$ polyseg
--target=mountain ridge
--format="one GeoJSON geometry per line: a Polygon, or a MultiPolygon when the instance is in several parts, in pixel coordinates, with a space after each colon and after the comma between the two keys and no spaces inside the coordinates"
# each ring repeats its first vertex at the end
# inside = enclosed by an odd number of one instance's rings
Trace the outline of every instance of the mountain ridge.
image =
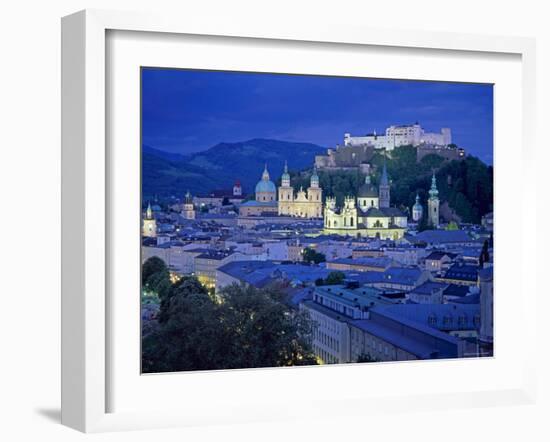
{"type": "Polygon", "coordinates": [[[286,160],[290,169],[299,170],[312,166],[316,155],[324,153],[327,148],[310,143],[293,142],[264,138],[254,138],[241,142],[221,142],[204,151],[184,155],[166,152],[147,145],[143,145],[142,158],[143,198],[155,196],[172,196],[180,197],[188,190],[195,194],[205,194],[215,189],[231,189],[236,179],[241,182],[245,194],[251,194],[256,183],[260,178],[266,163],[271,176],[272,181],[276,181],[282,172],[286,160]]]}

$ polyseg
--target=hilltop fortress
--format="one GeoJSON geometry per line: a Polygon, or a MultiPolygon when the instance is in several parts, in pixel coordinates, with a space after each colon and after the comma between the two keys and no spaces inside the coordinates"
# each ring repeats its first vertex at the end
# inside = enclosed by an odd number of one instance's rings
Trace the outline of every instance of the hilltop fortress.
{"type": "Polygon", "coordinates": [[[417,148],[417,160],[419,161],[428,154],[435,154],[450,160],[463,158],[465,154],[464,149],[458,148],[452,144],[451,128],[442,128],[439,133],[426,132],[419,123],[409,125],[393,125],[387,128],[384,134],[380,135],[375,132],[361,136],[353,136],[349,133],[344,134],[344,142],[343,146],[338,145],[335,149],[329,148],[326,155],[318,155],[315,159],[315,164],[317,168],[325,170],[342,170],[359,168],[362,173],[369,174],[369,163],[372,157],[377,150],[391,151],[398,147],[410,145],[417,148]]]}

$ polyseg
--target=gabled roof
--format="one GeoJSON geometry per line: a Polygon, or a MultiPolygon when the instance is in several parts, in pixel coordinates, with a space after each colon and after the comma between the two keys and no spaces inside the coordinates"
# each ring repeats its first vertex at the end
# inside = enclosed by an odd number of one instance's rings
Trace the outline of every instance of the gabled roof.
{"type": "Polygon", "coordinates": [[[427,281],[422,284],[414,289],[413,289],[411,293],[421,294],[424,295],[430,295],[435,292],[438,291],[445,289],[448,285],[448,284],[430,281],[427,281]]]}
{"type": "Polygon", "coordinates": [[[469,237],[468,233],[462,230],[426,230],[417,234],[414,238],[416,241],[430,243],[451,243],[456,242],[461,243],[466,242],[470,242],[471,238],[469,237]]]}
{"type": "Polygon", "coordinates": [[[404,215],[402,211],[395,207],[390,207],[386,208],[382,208],[380,209],[386,216],[391,217],[404,217],[407,215],[404,215]]]}
{"type": "Polygon", "coordinates": [[[382,268],[387,268],[392,262],[392,260],[386,257],[362,257],[358,258],[341,258],[330,261],[329,263],[346,264],[351,265],[366,266],[382,268]]]}
{"type": "Polygon", "coordinates": [[[443,295],[445,296],[462,297],[467,296],[470,292],[469,286],[453,284],[448,284],[447,288],[444,290],[443,295]]]}
{"type": "Polygon", "coordinates": [[[477,329],[478,325],[475,320],[479,320],[480,308],[479,304],[453,304],[399,304],[388,306],[383,306],[375,307],[370,311],[404,323],[410,322],[420,324],[426,327],[434,328],[442,331],[459,330],[468,330],[477,329]]]}
{"type": "Polygon", "coordinates": [[[456,263],[448,269],[444,276],[445,279],[451,279],[469,281],[477,281],[478,273],[478,267],[474,265],[470,265],[461,263],[456,263]]]}
{"type": "Polygon", "coordinates": [[[452,259],[457,256],[456,254],[447,252],[439,251],[433,251],[424,259],[429,260],[440,260],[444,258],[446,256],[452,259]]]}
{"type": "Polygon", "coordinates": [[[277,201],[272,201],[262,202],[254,200],[251,200],[241,204],[241,207],[277,207],[277,201]]]}
{"type": "Polygon", "coordinates": [[[383,272],[384,278],[388,282],[405,284],[412,285],[416,284],[421,275],[422,275],[423,271],[417,268],[396,267],[392,267],[383,272]]]}
{"type": "Polygon", "coordinates": [[[375,207],[370,207],[365,213],[364,217],[373,217],[382,218],[389,217],[389,216],[385,214],[382,210],[375,207]]]}

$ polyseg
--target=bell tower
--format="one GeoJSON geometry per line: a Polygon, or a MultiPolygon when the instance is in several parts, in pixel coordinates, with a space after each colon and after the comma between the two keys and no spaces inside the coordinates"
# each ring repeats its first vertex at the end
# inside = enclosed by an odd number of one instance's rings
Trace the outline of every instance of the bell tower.
{"type": "Polygon", "coordinates": [[[388,177],[387,173],[386,160],[384,156],[384,162],[382,174],[379,187],[379,208],[390,208],[390,186],[388,177]]]}
{"type": "Polygon", "coordinates": [[[192,197],[189,191],[188,190],[185,196],[185,201],[183,205],[182,216],[186,219],[195,219],[195,213],[193,201],[192,197]]]}
{"type": "Polygon", "coordinates": [[[290,180],[290,176],[288,172],[288,165],[285,160],[284,171],[281,177],[281,185],[278,190],[278,211],[279,215],[292,215],[292,204],[294,200],[294,191],[291,185],[290,180]]]}
{"type": "Polygon", "coordinates": [[[157,228],[156,221],[153,215],[152,209],[150,203],[149,203],[145,213],[145,217],[143,221],[142,234],[145,237],[151,237],[153,238],[157,236],[157,228]]]}
{"type": "Polygon", "coordinates": [[[429,225],[435,228],[439,227],[439,203],[438,191],[436,183],[435,171],[434,173],[433,171],[431,187],[429,191],[428,206],[428,217],[427,217],[429,225]]]}

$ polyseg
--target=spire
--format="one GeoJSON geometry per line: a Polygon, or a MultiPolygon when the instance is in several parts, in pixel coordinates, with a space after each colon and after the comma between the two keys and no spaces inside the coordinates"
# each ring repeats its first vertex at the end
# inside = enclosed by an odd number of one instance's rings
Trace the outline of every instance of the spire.
{"type": "Polygon", "coordinates": [[[378,191],[379,191],[379,208],[390,208],[390,188],[388,176],[387,172],[386,159],[385,152],[384,155],[384,161],[382,174],[378,191]]]}
{"type": "Polygon", "coordinates": [[[418,194],[417,192],[415,200],[416,204],[419,204],[420,200],[420,198],[418,194]]]}
{"type": "Polygon", "coordinates": [[[380,184],[382,186],[388,186],[389,182],[387,172],[386,162],[386,158],[384,154],[384,161],[382,174],[380,184]]]}
{"type": "Polygon", "coordinates": [[[319,186],[319,177],[317,173],[317,168],[315,164],[314,165],[313,172],[311,176],[310,182],[310,186],[313,188],[318,188],[319,186]]]}
{"type": "Polygon", "coordinates": [[[189,190],[188,189],[185,196],[185,200],[186,204],[188,204],[192,203],[192,198],[189,190]]]}
{"type": "Polygon", "coordinates": [[[370,185],[371,183],[370,175],[368,173],[365,178],[365,183],[366,185],[370,185]]]}
{"type": "Polygon", "coordinates": [[[152,209],[149,201],[146,211],[146,219],[151,220],[153,219],[152,209]]]}
{"type": "Polygon", "coordinates": [[[262,180],[267,181],[271,180],[270,179],[269,173],[267,169],[267,163],[265,163],[264,171],[263,172],[262,176],[262,180]]]}
{"type": "Polygon", "coordinates": [[[286,160],[285,159],[284,171],[281,177],[281,183],[283,187],[290,187],[290,176],[288,172],[288,164],[286,160]]]}
{"type": "Polygon", "coordinates": [[[430,198],[437,198],[439,193],[437,187],[436,179],[435,174],[435,169],[432,174],[431,188],[430,188],[429,192],[430,198]]]}

